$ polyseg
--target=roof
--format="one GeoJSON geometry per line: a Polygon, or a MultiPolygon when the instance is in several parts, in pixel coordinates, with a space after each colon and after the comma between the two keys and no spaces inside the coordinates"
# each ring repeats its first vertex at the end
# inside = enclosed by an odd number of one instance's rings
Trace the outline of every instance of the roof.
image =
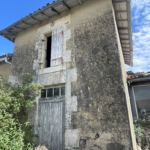
{"type": "Polygon", "coordinates": [[[132,71],[128,71],[127,73],[128,77],[127,78],[128,80],[132,79],[143,78],[150,77],[150,72],[141,72],[133,73],[132,71]]]}
{"type": "MultiPolygon", "coordinates": [[[[56,15],[58,15],[64,11],[69,10],[78,5],[81,5],[87,1],[89,0],[56,0],[58,1],[53,1],[52,5],[48,3],[45,7],[44,5],[40,10],[40,8],[32,13],[31,13],[18,21],[14,23],[8,27],[0,31],[0,35],[4,37],[13,42],[15,42],[15,38],[19,32],[20,32],[32,27],[37,24],[56,15]]],[[[118,27],[119,34],[122,47],[125,64],[132,66],[133,64],[133,45],[132,38],[131,19],[131,0],[112,0],[113,5],[114,7],[117,25],[118,27]]]]}
{"type": "Polygon", "coordinates": [[[7,61],[11,61],[13,54],[9,53],[8,53],[4,55],[1,55],[0,58],[0,63],[3,62],[7,62],[10,63],[7,61]]]}

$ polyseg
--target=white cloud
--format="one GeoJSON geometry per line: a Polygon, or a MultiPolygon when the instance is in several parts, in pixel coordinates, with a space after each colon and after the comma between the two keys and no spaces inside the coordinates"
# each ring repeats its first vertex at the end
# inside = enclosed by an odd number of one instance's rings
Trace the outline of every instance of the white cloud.
{"type": "Polygon", "coordinates": [[[132,8],[141,9],[146,6],[150,3],[150,0],[132,0],[131,4],[132,2],[132,8]]]}
{"type": "Polygon", "coordinates": [[[145,7],[145,8],[142,14],[144,16],[149,14],[150,12],[150,8],[149,7],[145,7]]]}
{"type": "Polygon", "coordinates": [[[150,20],[150,14],[145,17],[146,20],[150,20]]]}
{"type": "Polygon", "coordinates": [[[150,22],[150,0],[132,0],[132,14],[133,32],[133,67],[126,66],[127,71],[128,70],[131,70],[135,72],[144,71],[146,71],[145,72],[150,70],[150,22]]]}

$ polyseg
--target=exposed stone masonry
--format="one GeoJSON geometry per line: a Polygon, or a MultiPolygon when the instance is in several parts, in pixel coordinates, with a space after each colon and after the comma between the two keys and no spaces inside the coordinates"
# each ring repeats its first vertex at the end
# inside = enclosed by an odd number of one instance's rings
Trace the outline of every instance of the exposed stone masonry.
{"type": "Polygon", "coordinates": [[[77,82],[72,83],[72,95],[77,96],[78,104],[78,112],[74,112],[72,115],[72,128],[78,129],[79,135],[79,144],[80,148],[87,150],[131,150],[132,148],[129,123],[128,118],[127,109],[124,90],[121,71],[121,65],[119,57],[119,52],[117,42],[116,34],[112,12],[111,8],[109,8],[101,16],[98,12],[85,17],[78,20],[79,24],[76,24],[74,31],[74,42],[75,52],[74,56],[75,60],[75,65],[77,69],[77,82]]]}
{"type": "Polygon", "coordinates": [[[10,75],[9,80],[9,82],[13,82],[14,78],[16,78],[18,82],[20,82],[22,78],[22,76],[28,73],[33,74],[31,75],[35,75],[35,71],[33,69],[33,60],[38,57],[36,56],[38,55],[37,51],[33,50],[35,49],[35,45],[34,41],[32,44],[29,40],[29,42],[25,42],[27,43],[23,46],[17,46],[16,44],[14,49],[12,62],[10,75]]]}

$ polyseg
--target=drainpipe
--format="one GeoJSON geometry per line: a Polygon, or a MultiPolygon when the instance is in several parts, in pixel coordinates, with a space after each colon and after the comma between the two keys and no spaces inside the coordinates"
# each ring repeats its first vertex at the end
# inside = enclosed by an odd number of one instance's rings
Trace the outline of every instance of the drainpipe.
{"type": "MultiPolygon", "coordinates": [[[[130,101],[131,106],[131,110],[133,110],[132,102],[131,101],[131,93],[130,88],[131,82],[129,81],[127,81],[128,89],[130,101]]],[[[132,118],[133,116],[133,111],[132,112],[132,118]]]]}

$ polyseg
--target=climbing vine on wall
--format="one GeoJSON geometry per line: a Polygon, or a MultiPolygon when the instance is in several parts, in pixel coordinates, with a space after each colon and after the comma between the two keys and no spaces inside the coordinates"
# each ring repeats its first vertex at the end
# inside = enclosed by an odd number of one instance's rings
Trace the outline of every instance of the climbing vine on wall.
{"type": "Polygon", "coordinates": [[[5,83],[3,79],[0,76],[0,150],[23,150],[28,150],[33,149],[34,143],[34,139],[33,141],[34,136],[31,132],[32,128],[27,121],[24,116],[27,116],[28,109],[34,106],[35,98],[39,94],[40,90],[42,87],[42,85],[36,84],[32,82],[32,77],[28,74],[24,76],[22,84],[17,84],[12,86],[11,84],[5,83]]]}

